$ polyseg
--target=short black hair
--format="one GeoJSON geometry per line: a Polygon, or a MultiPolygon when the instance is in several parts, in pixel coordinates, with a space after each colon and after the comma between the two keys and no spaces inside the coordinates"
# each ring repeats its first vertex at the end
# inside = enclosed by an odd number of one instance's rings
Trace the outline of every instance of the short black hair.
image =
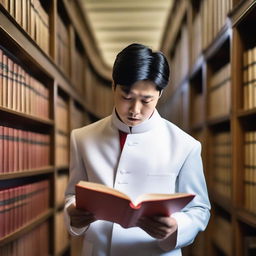
{"type": "Polygon", "coordinates": [[[135,82],[145,80],[153,82],[156,86],[156,89],[160,91],[166,87],[168,83],[169,79],[169,67],[168,62],[166,58],[162,52],[154,52],[148,47],[141,44],[133,43],[122,50],[117,56],[114,62],[112,76],[115,87],[118,84],[127,87],[131,87],[135,82]]]}

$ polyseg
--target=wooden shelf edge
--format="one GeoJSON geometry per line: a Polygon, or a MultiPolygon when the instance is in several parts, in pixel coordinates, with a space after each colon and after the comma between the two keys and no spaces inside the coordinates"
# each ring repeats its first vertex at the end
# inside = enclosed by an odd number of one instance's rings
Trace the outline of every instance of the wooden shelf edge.
{"type": "Polygon", "coordinates": [[[212,189],[211,188],[209,192],[210,200],[211,198],[213,202],[218,205],[223,209],[230,214],[232,214],[232,207],[233,209],[232,205],[231,198],[230,199],[222,195],[216,191],[215,191],[212,189]]]}
{"type": "Polygon", "coordinates": [[[240,3],[236,6],[235,7],[229,14],[230,20],[231,18],[231,23],[232,27],[234,27],[238,25],[243,19],[246,15],[246,14],[252,10],[252,8],[256,6],[256,4],[255,0],[249,0],[245,1],[240,1],[240,3]]]}
{"type": "Polygon", "coordinates": [[[237,218],[241,221],[247,224],[248,225],[253,227],[256,228],[256,213],[253,213],[248,211],[244,209],[237,209],[236,215],[237,213],[237,218]]]}
{"type": "Polygon", "coordinates": [[[42,223],[46,220],[53,215],[53,209],[48,209],[48,210],[26,224],[22,227],[15,231],[0,239],[0,246],[2,246],[17,239],[30,231],[37,226],[42,223]]]}
{"type": "Polygon", "coordinates": [[[237,116],[240,118],[251,117],[255,115],[256,117],[256,108],[252,108],[254,109],[243,110],[243,109],[238,110],[237,116]]]}
{"type": "Polygon", "coordinates": [[[231,121],[231,119],[230,115],[225,115],[225,116],[213,118],[210,119],[209,117],[207,120],[207,126],[215,126],[220,124],[227,123],[231,121]]]}
{"type": "Polygon", "coordinates": [[[31,176],[35,176],[43,174],[53,173],[54,171],[54,167],[52,166],[48,166],[50,167],[39,168],[21,171],[16,172],[4,173],[0,173],[0,180],[12,179],[19,178],[27,177],[31,176]]]}
{"type": "Polygon", "coordinates": [[[1,117],[3,114],[8,115],[14,117],[17,121],[17,118],[21,118],[25,120],[31,120],[31,122],[35,122],[41,124],[49,126],[53,126],[54,125],[54,121],[50,119],[45,119],[32,115],[20,112],[14,111],[16,110],[9,109],[5,107],[0,106],[0,111],[1,117]]]}
{"type": "Polygon", "coordinates": [[[189,74],[190,80],[194,80],[192,79],[197,75],[199,71],[203,69],[204,62],[204,60],[205,62],[204,57],[202,53],[197,59],[193,66],[192,66],[189,74]]]}
{"type": "Polygon", "coordinates": [[[232,30],[231,32],[231,27],[228,22],[226,22],[224,27],[220,30],[216,37],[208,47],[203,51],[203,56],[204,54],[205,58],[206,61],[212,58],[224,44],[225,42],[231,38],[232,30]]]}

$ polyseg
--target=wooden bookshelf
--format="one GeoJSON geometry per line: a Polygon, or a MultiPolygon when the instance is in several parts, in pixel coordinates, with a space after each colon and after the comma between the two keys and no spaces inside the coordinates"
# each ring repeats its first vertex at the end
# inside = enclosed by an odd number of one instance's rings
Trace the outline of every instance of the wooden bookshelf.
{"type": "Polygon", "coordinates": [[[168,35],[162,43],[164,53],[175,55],[176,47],[173,43],[177,41],[180,33],[184,30],[184,26],[191,28],[189,42],[194,42],[187,45],[190,58],[190,67],[187,75],[180,70],[176,77],[181,75],[186,78],[178,84],[168,97],[161,101],[158,107],[161,114],[183,128],[184,124],[182,119],[177,120],[175,113],[186,112],[189,117],[188,131],[203,144],[203,158],[210,199],[212,204],[211,219],[206,231],[200,235],[193,245],[183,250],[185,255],[192,256],[201,256],[205,255],[216,256],[224,255],[251,256],[250,252],[253,247],[253,236],[255,239],[256,211],[255,191],[256,186],[255,173],[255,150],[256,114],[254,102],[255,64],[254,49],[256,49],[256,39],[253,32],[255,26],[256,2],[251,0],[237,1],[190,0],[177,2],[172,11],[174,16],[187,17],[186,22],[170,22],[166,35],[168,35]],[[184,84],[189,84],[189,105],[174,103],[176,97],[182,90],[184,84]],[[203,40],[196,43],[192,40],[203,40]],[[197,19],[201,19],[200,25],[197,19]]]}
{"type": "MultiPolygon", "coordinates": [[[[70,254],[72,250],[69,236],[63,222],[64,193],[69,172],[69,136],[72,129],[79,128],[111,113],[112,111],[111,70],[103,64],[85,17],[81,10],[81,3],[77,1],[57,0],[13,1],[5,0],[0,3],[0,113],[0,163],[4,162],[0,167],[0,192],[20,186],[27,185],[46,180],[49,184],[48,195],[45,199],[48,203],[48,209],[32,220],[6,234],[0,238],[0,254],[7,255],[10,250],[24,244],[24,250],[34,256],[34,251],[28,249],[26,244],[43,247],[42,253],[58,256],[70,254]],[[31,156],[37,154],[40,145],[44,148],[45,159],[40,159],[42,165],[33,167],[34,162],[31,156]],[[48,141],[38,141],[32,136],[46,136],[48,141]],[[37,243],[43,235],[42,243],[37,243]],[[14,157],[11,156],[14,149],[14,157]]],[[[0,197],[1,202],[8,198],[0,197]]],[[[0,223],[3,219],[4,216],[0,215],[0,223]]],[[[7,214],[4,218],[8,223],[7,214]]]]}

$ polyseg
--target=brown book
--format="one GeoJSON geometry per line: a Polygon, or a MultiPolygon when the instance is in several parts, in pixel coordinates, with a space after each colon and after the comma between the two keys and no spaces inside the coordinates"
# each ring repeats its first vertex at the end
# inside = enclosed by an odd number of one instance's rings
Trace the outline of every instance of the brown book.
{"type": "Polygon", "coordinates": [[[142,195],[133,201],[125,194],[115,189],[106,186],[101,184],[83,181],[80,181],[76,186],[76,207],[87,211],[93,213],[96,219],[109,221],[117,223],[126,228],[135,226],[139,218],[143,216],[169,216],[173,213],[179,211],[183,208],[193,199],[195,195],[183,193],[171,194],[148,194],[142,195]]]}
{"type": "Polygon", "coordinates": [[[4,172],[4,166],[3,161],[4,163],[4,127],[2,126],[0,126],[0,174],[4,172]]]}

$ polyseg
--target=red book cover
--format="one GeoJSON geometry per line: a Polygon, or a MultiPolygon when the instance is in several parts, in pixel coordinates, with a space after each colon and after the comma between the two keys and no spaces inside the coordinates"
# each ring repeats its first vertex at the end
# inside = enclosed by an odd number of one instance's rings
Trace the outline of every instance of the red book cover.
{"type": "Polygon", "coordinates": [[[12,107],[12,101],[13,85],[13,62],[9,57],[7,62],[8,64],[8,70],[7,87],[7,107],[11,109],[12,107]]]}
{"type": "Polygon", "coordinates": [[[104,185],[85,181],[80,181],[76,186],[76,207],[93,213],[96,219],[114,222],[119,224],[125,228],[134,227],[141,216],[169,216],[175,212],[179,211],[183,208],[193,199],[195,195],[182,193],[172,194],[148,194],[142,195],[135,200],[137,201],[132,201],[127,195],[117,190],[104,185]]]}
{"type": "Polygon", "coordinates": [[[4,195],[4,190],[0,190],[0,239],[5,235],[4,226],[5,221],[4,214],[5,207],[4,204],[5,203],[4,198],[5,200],[4,195]]]}
{"type": "Polygon", "coordinates": [[[4,127],[2,126],[0,126],[0,174],[3,173],[4,163],[3,165],[4,159],[4,155],[3,157],[4,151],[4,127]]]}
{"type": "Polygon", "coordinates": [[[2,106],[2,102],[3,90],[3,52],[0,48],[0,106],[2,106]]]}
{"type": "Polygon", "coordinates": [[[13,128],[9,128],[9,138],[8,143],[9,141],[8,150],[8,157],[9,161],[8,166],[8,172],[13,172],[14,166],[14,142],[13,137],[14,139],[14,133],[13,128]]]}
{"type": "Polygon", "coordinates": [[[3,76],[2,93],[2,105],[3,107],[7,107],[7,88],[8,68],[7,61],[8,59],[6,55],[4,53],[3,56],[3,66],[2,64],[3,72],[3,76]]]}
{"type": "Polygon", "coordinates": [[[17,110],[17,96],[18,80],[18,65],[15,63],[13,63],[13,86],[12,101],[12,105],[13,103],[12,108],[15,110],[17,110]]]}
{"type": "Polygon", "coordinates": [[[19,129],[18,132],[18,170],[21,171],[24,169],[23,166],[23,147],[22,134],[22,130],[19,129]]]}
{"type": "Polygon", "coordinates": [[[8,139],[9,129],[8,127],[4,127],[4,139],[3,154],[3,160],[4,158],[3,165],[3,172],[6,172],[4,173],[8,172],[8,139]]]}
{"type": "Polygon", "coordinates": [[[18,131],[17,129],[13,129],[13,171],[16,172],[18,171],[18,131]]]}

